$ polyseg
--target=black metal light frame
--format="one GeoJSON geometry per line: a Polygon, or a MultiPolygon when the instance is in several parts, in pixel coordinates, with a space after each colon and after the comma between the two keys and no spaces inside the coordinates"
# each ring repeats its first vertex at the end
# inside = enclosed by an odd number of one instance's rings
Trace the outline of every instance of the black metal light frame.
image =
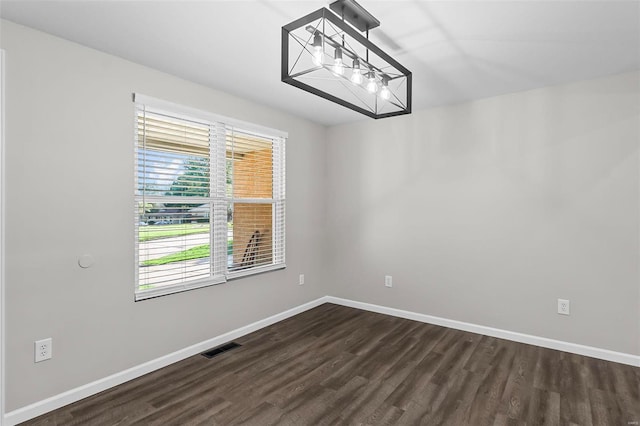
{"type": "Polygon", "coordinates": [[[325,8],[321,8],[282,27],[281,81],[338,104],[375,119],[384,118],[412,113],[411,112],[412,73],[407,69],[334,13],[325,8]],[[368,110],[343,99],[298,80],[289,73],[289,36],[291,32],[319,19],[327,20],[351,37],[362,46],[373,53],[403,74],[406,79],[406,104],[402,110],[384,113],[378,113],[368,110]]]}

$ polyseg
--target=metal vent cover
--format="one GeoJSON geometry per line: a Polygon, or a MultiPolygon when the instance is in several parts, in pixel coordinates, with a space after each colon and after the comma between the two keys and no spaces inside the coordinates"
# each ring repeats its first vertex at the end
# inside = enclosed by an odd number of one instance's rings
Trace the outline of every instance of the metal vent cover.
{"type": "Polygon", "coordinates": [[[221,346],[211,349],[205,352],[201,353],[201,355],[209,359],[210,359],[218,355],[233,349],[242,346],[239,344],[234,342],[230,342],[221,346]]]}

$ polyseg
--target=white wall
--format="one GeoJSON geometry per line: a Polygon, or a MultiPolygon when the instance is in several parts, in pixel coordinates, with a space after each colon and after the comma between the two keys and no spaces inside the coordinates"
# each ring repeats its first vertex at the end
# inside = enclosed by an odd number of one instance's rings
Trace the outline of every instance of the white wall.
{"type": "Polygon", "coordinates": [[[328,130],[328,212],[331,295],[467,322],[633,354],[640,354],[639,263],[639,172],[640,108],[639,73],[629,74],[503,96],[460,105],[416,112],[409,116],[337,126],[328,130]],[[571,299],[570,317],[556,314],[557,298],[571,299]],[[383,286],[385,273],[393,276],[394,288],[383,286]]]}
{"type": "Polygon", "coordinates": [[[327,294],[319,279],[324,270],[322,242],[325,217],[323,203],[316,195],[324,193],[324,166],[326,129],[322,126],[222,93],[5,21],[1,22],[1,47],[6,50],[6,316],[7,412],[210,338],[327,294]],[[287,269],[234,281],[230,283],[134,303],[133,202],[133,116],[132,91],[289,132],[287,155],[287,269]],[[33,364],[33,340],[53,337],[53,360],[33,364]],[[87,252],[97,260],[92,268],[84,270],[77,266],[77,257],[87,252]],[[306,285],[298,286],[298,273],[306,273],[306,285]]]}

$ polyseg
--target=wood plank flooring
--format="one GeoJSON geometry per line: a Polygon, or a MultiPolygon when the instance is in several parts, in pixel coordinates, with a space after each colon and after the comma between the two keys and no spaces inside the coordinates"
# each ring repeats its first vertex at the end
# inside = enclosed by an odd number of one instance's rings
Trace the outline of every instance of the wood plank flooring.
{"type": "Polygon", "coordinates": [[[637,425],[640,420],[640,369],[624,365],[330,304],[326,304],[236,340],[242,346],[211,359],[195,356],[27,422],[26,425],[278,425],[528,425],[637,425]]]}

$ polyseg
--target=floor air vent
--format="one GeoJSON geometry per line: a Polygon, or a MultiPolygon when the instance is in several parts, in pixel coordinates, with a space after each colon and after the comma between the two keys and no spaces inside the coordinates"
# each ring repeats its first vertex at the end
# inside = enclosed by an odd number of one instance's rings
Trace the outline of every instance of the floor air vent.
{"type": "Polygon", "coordinates": [[[241,346],[241,345],[234,342],[229,343],[210,350],[201,354],[203,356],[210,359],[220,354],[241,346]]]}

